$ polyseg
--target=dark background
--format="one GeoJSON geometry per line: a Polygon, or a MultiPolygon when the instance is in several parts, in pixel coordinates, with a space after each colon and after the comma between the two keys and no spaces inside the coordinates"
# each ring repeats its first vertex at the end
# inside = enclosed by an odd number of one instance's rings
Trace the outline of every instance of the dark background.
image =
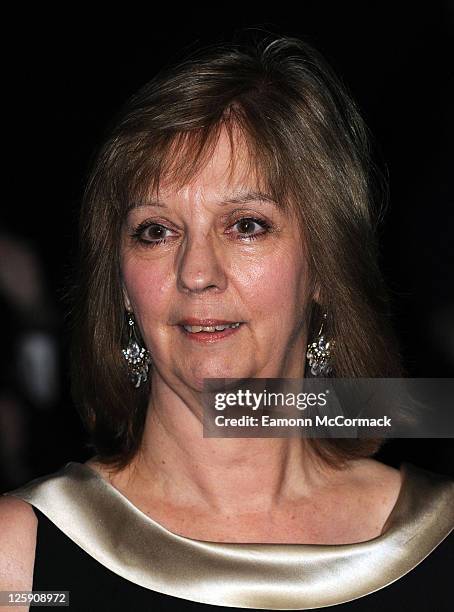
{"type": "MultiPolygon", "coordinates": [[[[382,265],[393,299],[396,325],[408,373],[416,377],[453,377],[454,367],[454,308],[453,265],[454,191],[452,146],[454,131],[452,84],[454,13],[453,2],[356,4],[352,3],[302,2],[292,8],[252,11],[230,5],[185,10],[171,8],[168,14],[152,13],[148,16],[131,10],[94,24],[92,14],[29,14],[17,16],[4,26],[13,35],[4,56],[3,89],[8,108],[3,118],[4,152],[8,162],[0,221],[0,232],[30,246],[41,266],[52,316],[42,326],[58,340],[60,391],[51,403],[38,407],[23,390],[20,376],[3,376],[3,389],[19,404],[19,421],[2,438],[7,447],[16,436],[24,436],[14,454],[3,453],[0,487],[16,486],[29,478],[55,470],[68,460],[84,461],[89,456],[83,433],[70,399],[67,369],[68,340],[64,295],[71,281],[76,243],[77,211],[90,161],[115,111],[162,66],[203,44],[231,40],[233,34],[244,27],[265,29],[272,33],[300,37],[317,47],[332,64],[355,98],[374,136],[377,162],[390,178],[390,207],[381,233],[382,265]]],[[[405,458],[430,469],[453,473],[453,440],[409,440],[388,442],[380,457],[394,465],[405,458]]],[[[35,324],[11,313],[9,301],[0,295],[3,372],[10,371],[17,334],[35,324]]]]}

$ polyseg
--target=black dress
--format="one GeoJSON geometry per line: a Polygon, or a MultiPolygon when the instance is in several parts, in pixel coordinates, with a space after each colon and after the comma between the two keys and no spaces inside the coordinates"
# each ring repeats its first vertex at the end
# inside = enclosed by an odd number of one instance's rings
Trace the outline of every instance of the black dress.
{"type": "Polygon", "coordinates": [[[57,473],[37,480],[11,493],[31,503],[38,518],[38,525],[33,590],[69,591],[70,610],[90,611],[143,610],[237,610],[314,609],[358,611],[392,610],[407,611],[447,611],[454,609],[454,482],[446,477],[430,473],[407,463],[402,464],[403,482],[399,497],[380,536],[367,542],[345,545],[251,544],[228,544],[197,541],[174,534],[144,514],[95,472],[83,464],[69,463],[57,473]]]}

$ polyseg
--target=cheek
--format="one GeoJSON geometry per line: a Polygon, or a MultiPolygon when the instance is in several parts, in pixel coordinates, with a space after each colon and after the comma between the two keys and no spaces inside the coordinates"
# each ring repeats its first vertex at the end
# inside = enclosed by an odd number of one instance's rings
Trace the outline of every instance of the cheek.
{"type": "Polygon", "coordinates": [[[236,281],[245,304],[250,306],[254,314],[260,315],[265,318],[278,320],[281,327],[292,326],[294,322],[294,316],[302,318],[307,297],[308,280],[307,266],[303,259],[289,249],[253,261],[249,261],[247,266],[238,264],[235,269],[236,281]]]}
{"type": "Polygon", "coordinates": [[[138,317],[143,320],[156,318],[164,310],[166,305],[169,300],[169,286],[172,276],[162,266],[156,265],[151,265],[144,260],[131,256],[125,257],[122,261],[122,275],[124,284],[133,310],[138,317]]]}

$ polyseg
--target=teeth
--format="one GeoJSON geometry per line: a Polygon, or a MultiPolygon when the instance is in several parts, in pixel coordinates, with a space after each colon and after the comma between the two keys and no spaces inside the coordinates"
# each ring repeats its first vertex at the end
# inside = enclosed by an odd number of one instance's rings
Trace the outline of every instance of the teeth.
{"type": "Polygon", "coordinates": [[[206,332],[210,332],[221,331],[227,328],[235,328],[239,327],[240,323],[238,321],[237,323],[221,325],[213,326],[193,326],[185,325],[183,326],[185,330],[191,333],[197,333],[202,331],[206,332]]]}

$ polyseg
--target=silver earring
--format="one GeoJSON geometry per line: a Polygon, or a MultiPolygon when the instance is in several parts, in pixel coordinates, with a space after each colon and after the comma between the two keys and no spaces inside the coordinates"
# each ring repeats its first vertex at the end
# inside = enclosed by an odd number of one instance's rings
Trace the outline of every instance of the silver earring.
{"type": "Polygon", "coordinates": [[[327,313],[324,313],[322,323],[316,340],[308,345],[307,349],[307,357],[312,375],[315,376],[327,376],[332,373],[333,369],[330,359],[333,347],[335,343],[334,341],[326,341],[323,332],[324,325],[327,318],[327,313]]]}
{"type": "Polygon", "coordinates": [[[137,336],[135,325],[135,321],[133,313],[129,311],[128,316],[129,340],[126,349],[122,349],[122,353],[127,363],[129,377],[135,388],[138,388],[142,383],[147,381],[149,365],[152,363],[150,352],[145,348],[140,346],[140,342],[137,336]]]}

